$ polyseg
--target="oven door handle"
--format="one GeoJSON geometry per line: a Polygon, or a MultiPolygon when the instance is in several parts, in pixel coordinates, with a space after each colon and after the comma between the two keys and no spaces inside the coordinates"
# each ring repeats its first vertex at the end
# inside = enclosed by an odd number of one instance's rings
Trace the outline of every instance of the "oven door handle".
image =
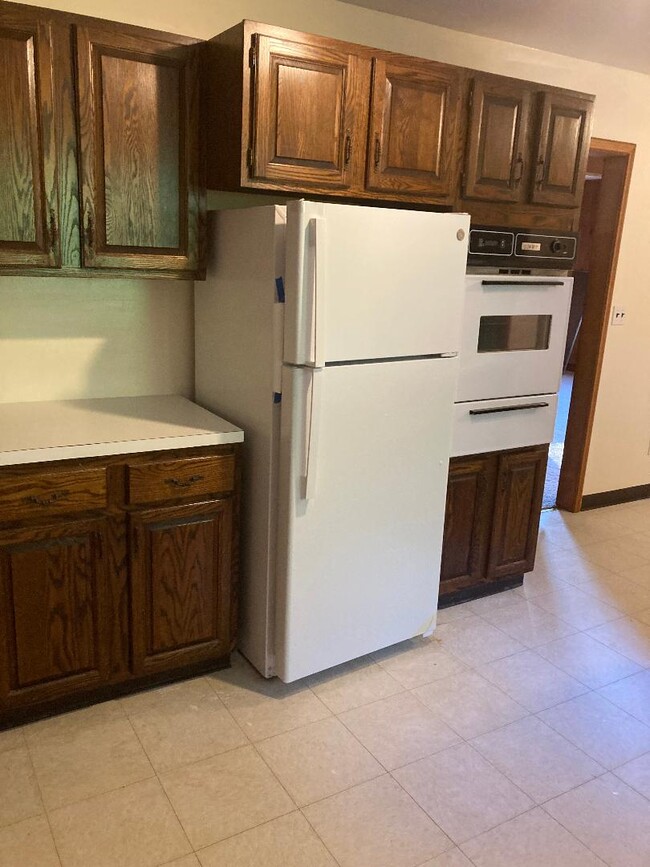
{"type": "Polygon", "coordinates": [[[549,406],[549,402],[534,402],[530,403],[515,405],[509,405],[490,408],[474,409],[469,410],[469,415],[484,415],[503,412],[517,411],[530,409],[545,408],[549,406]]]}
{"type": "Polygon", "coordinates": [[[482,280],[481,283],[484,286],[524,286],[528,287],[543,286],[563,286],[565,281],[561,280],[535,281],[516,281],[494,280],[482,280]]]}

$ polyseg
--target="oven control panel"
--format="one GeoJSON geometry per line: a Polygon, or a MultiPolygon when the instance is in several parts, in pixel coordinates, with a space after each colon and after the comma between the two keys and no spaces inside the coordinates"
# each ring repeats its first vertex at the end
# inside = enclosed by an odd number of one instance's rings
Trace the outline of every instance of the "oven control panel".
{"type": "Polygon", "coordinates": [[[568,270],[572,267],[577,251],[577,234],[568,232],[561,234],[539,230],[484,227],[479,226],[470,228],[468,255],[468,266],[477,266],[488,267],[496,269],[507,268],[563,269],[568,270]]]}

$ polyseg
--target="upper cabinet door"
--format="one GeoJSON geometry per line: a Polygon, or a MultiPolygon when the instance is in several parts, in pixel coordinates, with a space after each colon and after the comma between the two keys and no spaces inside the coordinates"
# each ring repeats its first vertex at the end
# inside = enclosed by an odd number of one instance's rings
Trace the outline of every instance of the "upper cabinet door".
{"type": "Polygon", "coordinates": [[[419,194],[444,198],[453,195],[456,176],[456,145],[460,92],[460,69],[406,58],[398,63],[375,58],[373,62],[371,117],[366,182],[366,189],[396,193],[419,194]]]}
{"type": "Polygon", "coordinates": [[[39,267],[60,267],[60,254],[58,216],[55,120],[53,112],[52,57],[49,24],[21,11],[20,20],[3,19],[0,23],[0,266],[39,267]]]}
{"type": "Polygon", "coordinates": [[[249,170],[255,178],[296,186],[310,186],[345,189],[362,186],[367,122],[369,61],[341,49],[334,41],[329,48],[254,34],[252,52],[254,59],[253,78],[252,137],[249,170]]]}
{"type": "Polygon", "coordinates": [[[541,95],[541,122],[535,164],[535,172],[531,200],[536,203],[579,208],[583,191],[590,138],[593,101],[554,92],[547,92],[541,95]]]}
{"type": "Polygon", "coordinates": [[[473,86],[467,146],[464,192],[466,197],[505,202],[522,202],[526,197],[526,184],[524,175],[530,171],[526,164],[528,153],[528,133],[532,94],[528,85],[507,79],[475,78],[473,86]]]}
{"type": "Polygon", "coordinates": [[[83,265],[98,268],[130,268],[193,271],[199,266],[199,224],[201,204],[198,139],[198,68],[195,47],[108,30],[80,27],[77,32],[80,169],[82,200],[83,265]]]}

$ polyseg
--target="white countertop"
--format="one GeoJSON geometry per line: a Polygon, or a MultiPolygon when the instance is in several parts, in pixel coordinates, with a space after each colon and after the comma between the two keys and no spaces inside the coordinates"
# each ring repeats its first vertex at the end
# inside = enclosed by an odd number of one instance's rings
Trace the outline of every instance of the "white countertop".
{"type": "Polygon", "coordinates": [[[232,424],[178,395],[147,396],[44,402],[0,404],[0,467],[44,461],[225,444],[243,441],[244,433],[232,424]]]}

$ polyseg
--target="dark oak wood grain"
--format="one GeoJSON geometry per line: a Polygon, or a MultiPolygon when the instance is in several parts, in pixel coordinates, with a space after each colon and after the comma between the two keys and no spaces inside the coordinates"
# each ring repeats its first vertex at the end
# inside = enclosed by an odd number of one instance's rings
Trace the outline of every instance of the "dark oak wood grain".
{"type": "Polygon", "coordinates": [[[95,27],[78,27],[77,32],[78,102],[82,206],[83,264],[95,268],[142,268],[190,271],[199,267],[200,226],[202,205],[198,132],[198,53],[196,48],[158,39],[146,39],[95,27]]]}
{"type": "Polygon", "coordinates": [[[470,118],[468,131],[464,186],[464,196],[500,202],[521,202],[526,197],[527,181],[530,169],[529,138],[533,95],[527,83],[491,76],[483,76],[474,78],[470,99],[470,118]]]}
{"type": "Polygon", "coordinates": [[[541,95],[540,124],[531,197],[532,203],[579,208],[582,199],[589,148],[593,106],[593,100],[554,92],[546,92],[541,95]]]}
{"type": "Polygon", "coordinates": [[[450,199],[454,195],[458,168],[456,163],[461,89],[463,71],[455,67],[409,58],[393,60],[380,56],[373,59],[373,71],[366,181],[367,190],[388,191],[450,199]]]}
{"type": "Polygon", "coordinates": [[[134,513],[131,518],[131,546],[133,585],[133,626],[134,670],[136,674],[167,669],[176,665],[220,656],[229,651],[230,631],[229,590],[231,557],[232,499],[227,499],[196,505],[154,509],[134,513]]]}
{"type": "Polygon", "coordinates": [[[128,503],[135,505],[182,499],[198,499],[232,491],[234,487],[235,460],[233,455],[218,456],[170,461],[162,460],[128,467],[128,503]]]}
{"type": "Polygon", "coordinates": [[[0,267],[11,266],[23,268],[59,267],[60,258],[56,135],[53,108],[53,79],[51,33],[48,22],[39,19],[36,11],[20,14],[11,9],[0,17],[0,267]]]}
{"type": "Polygon", "coordinates": [[[0,725],[78,704],[93,697],[105,698],[131,688],[227,664],[236,637],[240,469],[238,444],[0,468],[0,725]],[[143,508],[132,500],[130,486],[134,479],[144,502],[157,502],[156,508],[143,508]],[[195,489],[182,483],[201,474],[210,491],[195,489]],[[165,481],[169,479],[180,481],[182,494],[165,481]]]}
{"type": "Polygon", "coordinates": [[[105,520],[92,520],[60,525],[0,532],[0,576],[1,582],[0,629],[1,663],[0,706],[19,706],[97,685],[107,678],[109,667],[108,647],[104,636],[108,613],[105,603],[106,578],[104,556],[105,520]]]}
{"type": "Polygon", "coordinates": [[[496,494],[487,568],[487,578],[496,578],[532,570],[534,563],[548,451],[548,445],[514,452],[504,452],[499,455],[496,486],[496,494]]]}

